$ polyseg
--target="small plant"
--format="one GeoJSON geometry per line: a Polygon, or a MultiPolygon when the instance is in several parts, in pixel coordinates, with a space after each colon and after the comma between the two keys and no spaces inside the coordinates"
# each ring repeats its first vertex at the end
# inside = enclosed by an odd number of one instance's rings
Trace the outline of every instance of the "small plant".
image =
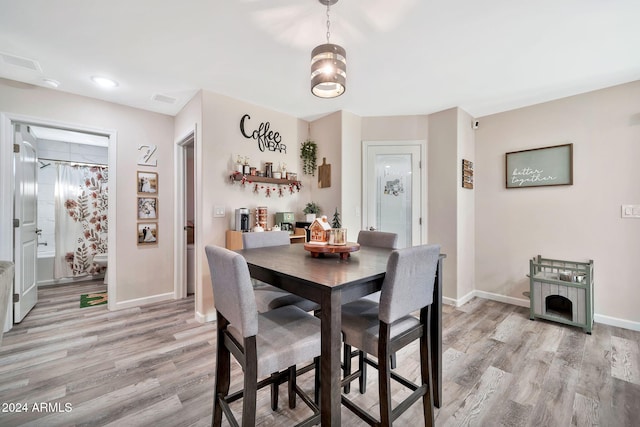
{"type": "Polygon", "coordinates": [[[332,228],[337,229],[337,228],[341,228],[341,224],[340,215],[336,206],[335,212],[333,216],[332,223],[332,228]]]}
{"type": "Polygon", "coordinates": [[[308,202],[303,210],[303,213],[308,214],[316,214],[320,213],[320,207],[314,202],[308,202]]]}
{"type": "Polygon", "coordinates": [[[302,143],[301,148],[300,157],[303,161],[303,174],[315,176],[315,172],[317,164],[317,144],[313,141],[308,139],[302,143]]]}

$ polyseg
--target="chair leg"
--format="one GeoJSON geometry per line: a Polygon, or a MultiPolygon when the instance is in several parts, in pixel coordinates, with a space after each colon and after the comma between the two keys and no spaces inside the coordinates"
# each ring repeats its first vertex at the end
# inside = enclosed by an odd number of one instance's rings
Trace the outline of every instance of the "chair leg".
{"type": "MultiPolygon", "coordinates": [[[[343,344],[343,378],[345,378],[351,374],[351,346],[347,344],[343,344]]],[[[344,393],[347,394],[350,392],[350,383],[347,383],[343,389],[344,393]]]]}
{"type": "Polygon", "coordinates": [[[390,326],[380,321],[378,356],[378,369],[380,412],[380,422],[381,426],[392,426],[391,389],[391,378],[390,355],[388,349],[388,345],[390,338],[390,326]]]}
{"type": "Polygon", "coordinates": [[[320,380],[321,376],[320,369],[320,357],[315,357],[317,358],[314,358],[315,369],[314,388],[314,403],[318,405],[319,407],[320,403],[320,390],[321,384],[320,380]]]}
{"type": "Polygon", "coordinates": [[[359,351],[359,357],[358,355],[359,365],[359,369],[360,373],[359,378],[359,390],[361,394],[366,394],[367,370],[367,364],[365,363],[366,353],[362,351],[359,351]]]}
{"type": "Polygon", "coordinates": [[[419,344],[420,348],[421,378],[422,384],[426,384],[427,388],[426,392],[423,396],[424,417],[425,421],[425,427],[430,427],[435,425],[434,411],[433,386],[432,376],[431,353],[430,316],[430,312],[431,306],[425,313],[420,315],[426,315],[426,319],[420,319],[424,322],[426,321],[425,333],[420,338],[419,344]]]}
{"type": "Polygon", "coordinates": [[[257,352],[255,336],[245,338],[244,342],[245,354],[243,407],[242,414],[242,427],[255,427],[257,391],[257,352]]]}
{"type": "Polygon", "coordinates": [[[288,368],[288,386],[289,408],[293,410],[296,406],[296,367],[295,365],[288,368]]]}
{"type": "Polygon", "coordinates": [[[271,378],[273,381],[270,386],[271,392],[271,407],[274,412],[278,409],[279,391],[279,384],[277,380],[278,374],[279,373],[272,373],[271,378]]]}
{"type": "Polygon", "coordinates": [[[391,361],[391,369],[396,369],[397,366],[396,353],[392,353],[390,357],[391,361]]]}
{"type": "Polygon", "coordinates": [[[216,367],[216,375],[214,391],[213,403],[212,426],[219,427],[222,422],[222,407],[218,401],[218,397],[223,397],[227,395],[230,387],[230,369],[231,354],[224,344],[224,331],[228,325],[228,321],[218,313],[217,320],[217,344],[216,367]]]}

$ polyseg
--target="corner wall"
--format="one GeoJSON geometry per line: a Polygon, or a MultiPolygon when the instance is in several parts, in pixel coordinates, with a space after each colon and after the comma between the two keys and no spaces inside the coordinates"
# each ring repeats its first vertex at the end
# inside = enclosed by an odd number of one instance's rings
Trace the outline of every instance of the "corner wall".
{"type": "Polygon", "coordinates": [[[347,237],[349,241],[356,241],[359,231],[363,228],[361,207],[362,205],[362,142],[362,118],[350,112],[342,111],[342,166],[341,170],[342,182],[342,196],[341,205],[339,209],[341,216],[342,226],[347,229],[348,236],[347,237]]]}
{"type": "Polygon", "coordinates": [[[637,177],[640,154],[640,80],[631,83],[481,118],[479,128],[476,132],[476,252],[475,257],[476,289],[487,293],[503,295],[529,303],[522,293],[528,290],[528,260],[539,253],[545,257],[580,261],[593,258],[595,274],[595,320],[640,330],[640,279],[636,268],[640,255],[640,219],[621,219],[621,204],[640,204],[640,188],[637,177]],[[505,189],[504,156],[506,152],[569,143],[574,143],[574,184],[569,186],[505,189]]]}
{"type": "MultiPolygon", "coordinates": [[[[0,78],[0,111],[16,115],[27,116],[49,122],[57,122],[84,127],[89,127],[117,131],[117,170],[111,172],[117,176],[116,187],[116,205],[117,239],[115,247],[110,245],[109,251],[116,251],[116,266],[111,271],[116,272],[115,277],[110,275],[110,280],[115,280],[116,292],[114,304],[110,300],[110,308],[141,304],[154,300],[173,298],[173,284],[171,279],[173,275],[173,187],[171,178],[173,174],[173,117],[30,85],[0,78]],[[137,246],[137,177],[136,170],[154,171],[159,173],[159,212],[158,222],[159,236],[157,245],[143,247],[137,246]],[[137,166],[139,156],[138,146],[144,144],[156,144],[157,149],[158,168],[137,166]]],[[[3,255],[11,253],[11,239],[1,241],[3,255]]],[[[0,173],[4,183],[13,171],[6,169],[4,161],[0,173]]],[[[3,191],[3,210],[9,193],[3,191]]],[[[2,152],[0,157],[11,157],[11,153],[2,152]]]]}
{"type": "MultiPolygon", "coordinates": [[[[341,201],[343,177],[341,172],[343,163],[342,154],[342,145],[343,147],[342,134],[343,125],[342,118],[342,112],[338,111],[329,115],[313,121],[310,125],[310,138],[315,141],[318,147],[318,157],[317,162],[318,168],[323,162],[323,158],[326,158],[326,163],[331,165],[331,187],[319,188],[318,183],[318,169],[315,176],[306,176],[305,184],[308,182],[310,197],[309,201],[314,201],[320,206],[321,210],[320,215],[326,215],[330,222],[337,207],[339,211],[342,211],[341,201]]],[[[352,234],[348,230],[349,238],[352,238],[352,234]]]]}
{"type": "Polygon", "coordinates": [[[459,298],[457,290],[458,272],[458,195],[457,191],[458,173],[457,163],[458,155],[457,129],[458,123],[458,110],[454,108],[429,115],[428,144],[428,189],[429,193],[428,224],[429,242],[441,244],[441,252],[447,256],[443,263],[443,297],[455,300],[459,298]]]}
{"type": "Polygon", "coordinates": [[[306,138],[306,123],[294,117],[258,106],[203,90],[201,94],[202,124],[200,131],[199,150],[196,154],[196,181],[200,191],[196,196],[196,209],[201,218],[196,235],[196,251],[200,265],[200,276],[196,278],[197,293],[202,296],[198,298],[196,309],[203,320],[214,320],[214,308],[210,274],[204,250],[205,245],[225,246],[225,231],[235,228],[235,209],[245,207],[251,209],[251,226],[255,226],[255,207],[266,206],[268,210],[268,227],[273,226],[275,212],[294,212],[297,221],[303,218],[302,210],[309,199],[310,191],[302,174],[302,166],[299,157],[300,145],[306,138]],[[260,184],[257,193],[253,192],[255,184],[248,182],[243,186],[238,182],[230,183],[229,176],[234,169],[237,155],[248,156],[251,165],[264,170],[264,162],[272,162],[275,171],[280,163],[286,163],[288,172],[298,172],[298,179],[302,179],[305,185],[299,193],[290,194],[286,193],[281,197],[275,191],[267,198],[265,191],[268,186],[260,184]],[[245,131],[250,134],[263,123],[269,122],[271,131],[279,132],[286,147],[286,152],[260,151],[257,140],[244,138],[240,130],[240,121],[245,113],[251,116],[245,123],[245,131]],[[222,207],[225,211],[225,217],[213,217],[214,207],[222,207]]]}

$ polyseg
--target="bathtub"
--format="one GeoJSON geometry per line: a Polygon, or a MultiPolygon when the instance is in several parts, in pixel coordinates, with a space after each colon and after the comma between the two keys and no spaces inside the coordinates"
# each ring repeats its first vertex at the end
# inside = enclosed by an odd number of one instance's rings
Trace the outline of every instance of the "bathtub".
{"type": "Polygon", "coordinates": [[[195,293],[195,259],[194,244],[188,244],[187,247],[187,294],[190,295],[195,293]]]}
{"type": "Polygon", "coordinates": [[[54,279],[54,260],[55,252],[51,251],[45,252],[38,252],[37,257],[36,273],[37,283],[38,286],[56,285],[57,284],[72,283],[103,278],[104,274],[93,276],[86,276],[74,278],[70,278],[54,279]]]}

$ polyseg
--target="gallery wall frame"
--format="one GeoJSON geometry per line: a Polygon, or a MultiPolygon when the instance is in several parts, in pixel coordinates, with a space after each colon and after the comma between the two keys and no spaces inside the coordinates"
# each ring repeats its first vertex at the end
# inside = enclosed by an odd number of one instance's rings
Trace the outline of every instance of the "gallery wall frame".
{"type": "Polygon", "coordinates": [[[158,226],[157,222],[147,222],[145,223],[137,223],[137,239],[138,245],[158,245],[158,226]]]}
{"type": "Polygon", "coordinates": [[[573,185],[573,143],[564,144],[505,153],[505,185],[507,189],[549,186],[573,185]]]}
{"type": "Polygon", "coordinates": [[[158,174],[155,172],[137,171],[137,190],[138,194],[147,195],[158,195],[158,174]]]}
{"type": "Polygon", "coordinates": [[[154,197],[137,197],[137,216],[139,220],[154,220],[158,219],[158,199],[154,197]]]}

